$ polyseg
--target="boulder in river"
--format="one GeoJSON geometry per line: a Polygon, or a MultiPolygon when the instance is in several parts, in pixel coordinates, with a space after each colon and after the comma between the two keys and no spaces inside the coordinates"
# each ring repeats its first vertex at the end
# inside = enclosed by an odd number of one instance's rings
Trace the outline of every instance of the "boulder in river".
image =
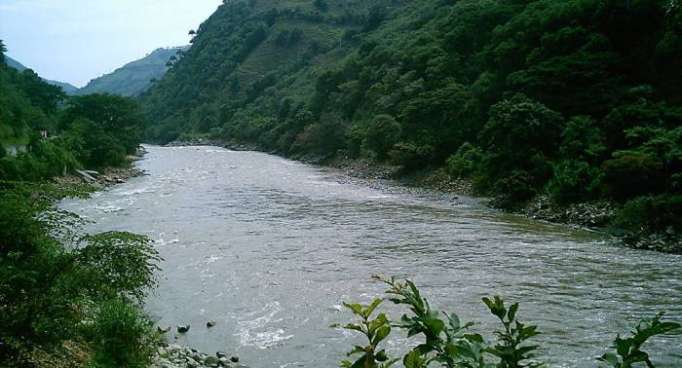
{"type": "Polygon", "coordinates": [[[171,329],[171,327],[169,326],[157,326],[157,330],[158,332],[163,334],[168,333],[171,329]]]}
{"type": "Polygon", "coordinates": [[[178,325],[177,328],[178,333],[187,333],[190,329],[190,325],[188,324],[184,325],[178,325]]]}
{"type": "Polygon", "coordinates": [[[211,356],[209,356],[204,359],[204,364],[208,366],[217,366],[220,362],[220,361],[217,357],[211,356]]]}

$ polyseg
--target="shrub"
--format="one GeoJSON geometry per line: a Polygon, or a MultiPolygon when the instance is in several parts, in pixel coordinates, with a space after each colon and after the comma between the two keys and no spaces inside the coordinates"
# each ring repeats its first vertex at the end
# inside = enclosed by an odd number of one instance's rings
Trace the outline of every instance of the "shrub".
{"type": "Polygon", "coordinates": [[[539,152],[547,156],[551,156],[557,151],[560,134],[563,130],[562,123],[562,116],[558,113],[537,102],[533,101],[522,95],[517,94],[513,98],[499,102],[490,108],[490,118],[481,131],[480,138],[486,149],[500,155],[499,165],[508,167],[509,169],[522,168],[524,164],[528,164],[528,159],[539,152]]]}
{"type": "Polygon", "coordinates": [[[663,170],[663,163],[657,160],[650,155],[632,151],[618,152],[614,154],[614,158],[603,163],[602,168],[604,175],[604,181],[611,196],[616,199],[624,199],[633,197],[639,195],[651,193],[662,190],[665,186],[665,178],[663,170]]]}
{"type": "Polygon", "coordinates": [[[567,123],[562,135],[562,142],[560,148],[560,153],[563,158],[575,159],[588,161],[599,159],[604,155],[606,148],[604,141],[603,134],[592,119],[586,116],[578,116],[570,119],[567,123]]]}
{"type": "Polygon", "coordinates": [[[100,306],[90,331],[94,353],[92,364],[97,368],[143,368],[149,366],[156,346],[151,322],[146,318],[138,308],[121,299],[114,299],[104,303],[100,306]]]}
{"type": "MultiPolygon", "coordinates": [[[[380,307],[382,299],[374,299],[369,305],[343,303],[361,321],[341,326],[337,324],[332,326],[362,333],[368,341],[366,346],[355,346],[347,356],[361,355],[355,361],[343,360],[340,367],[351,368],[387,368],[398,362],[400,358],[390,358],[380,344],[388,338],[395,327],[404,330],[409,338],[417,337],[416,345],[402,356],[402,363],[405,368],[443,367],[448,368],[538,368],[546,366],[536,359],[536,352],[540,350],[540,346],[531,344],[531,340],[540,333],[535,325],[528,325],[518,320],[519,303],[507,306],[500,296],[481,299],[488,309],[500,322],[501,328],[495,331],[496,341],[491,343],[472,329],[474,323],[462,323],[457,314],[435,310],[411,280],[400,281],[375,277],[389,285],[385,299],[408,308],[409,312],[402,315],[399,321],[391,321],[385,313],[378,313],[376,318],[371,317],[380,307]]],[[[651,320],[641,320],[630,338],[621,338],[619,334],[613,343],[617,353],[607,353],[598,359],[614,368],[634,368],[634,363],[646,362],[648,367],[654,367],[647,353],[640,349],[650,337],[675,333],[681,326],[677,322],[661,321],[662,313],[651,320]]]]}
{"type": "Polygon", "coordinates": [[[615,219],[615,225],[627,230],[637,232],[662,232],[670,228],[682,233],[682,199],[682,195],[678,194],[663,194],[655,196],[644,196],[633,199],[625,203],[615,219]]]}
{"type": "Polygon", "coordinates": [[[522,171],[513,171],[507,176],[497,181],[494,185],[494,191],[497,195],[493,202],[495,206],[506,209],[512,209],[516,207],[520,204],[529,200],[537,193],[533,185],[533,179],[528,172],[522,171]]]}
{"type": "Polygon", "coordinates": [[[616,352],[605,353],[598,360],[605,363],[610,367],[617,368],[633,368],[639,363],[644,363],[648,367],[655,367],[651,361],[649,354],[641,350],[643,345],[651,338],[658,335],[664,335],[674,332],[680,328],[680,324],[673,322],[661,321],[663,314],[662,312],[651,319],[641,320],[633,331],[631,337],[621,338],[620,335],[615,338],[613,346],[616,352]]]}
{"type": "Polygon", "coordinates": [[[158,270],[157,263],[160,259],[149,238],[145,236],[122,232],[110,232],[85,236],[79,243],[81,247],[76,253],[76,263],[86,270],[83,276],[84,287],[91,288],[91,293],[97,298],[110,298],[116,296],[131,296],[141,301],[147,290],[155,285],[154,273],[158,270]]]}
{"type": "Polygon", "coordinates": [[[548,190],[552,199],[561,204],[592,199],[596,197],[599,192],[601,181],[601,173],[598,167],[594,167],[583,161],[567,160],[554,165],[553,170],[554,174],[548,185],[548,190]]]}
{"type": "Polygon", "coordinates": [[[320,119],[320,122],[311,124],[305,127],[303,131],[296,137],[295,147],[291,149],[297,151],[309,152],[317,154],[334,154],[338,150],[344,147],[345,143],[345,123],[337,117],[330,117],[326,116],[320,119]]]}
{"type": "Polygon", "coordinates": [[[379,160],[382,160],[386,158],[389,151],[398,141],[401,135],[402,129],[399,123],[390,115],[377,115],[370,123],[367,127],[363,141],[363,148],[370,151],[374,152],[379,160]]]}
{"type": "MultiPolygon", "coordinates": [[[[22,182],[18,184],[4,183],[0,193],[0,326],[0,366],[4,366],[4,359],[19,361],[29,359],[34,350],[47,351],[58,350],[65,340],[83,338],[82,327],[92,316],[93,307],[111,299],[132,297],[141,298],[146,288],[153,285],[153,276],[158,258],[147,238],[123,233],[111,233],[88,236],[80,243],[70,243],[68,247],[58,241],[75,225],[79,223],[78,217],[52,208],[53,201],[66,196],[82,196],[86,192],[78,188],[66,190],[52,185],[22,182]]],[[[132,319],[121,319],[120,324],[127,324],[132,319]]],[[[137,326],[118,326],[123,330],[137,326]]],[[[137,344],[133,339],[128,344],[137,344]]]]}
{"type": "Polygon", "coordinates": [[[406,143],[402,142],[394,145],[393,149],[389,153],[390,158],[392,163],[402,166],[404,170],[411,171],[426,167],[432,159],[435,150],[433,146],[428,144],[424,144],[420,145],[412,143],[406,143]]]}
{"type": "Polygon", "coordinates": [[[455,154],[450,156],[447,161],[447,170],[449,175],[457,178],[470,176],[478,168],[483,157],[483,152],[477,147],[467,142],[460,146],[455,154]]]}

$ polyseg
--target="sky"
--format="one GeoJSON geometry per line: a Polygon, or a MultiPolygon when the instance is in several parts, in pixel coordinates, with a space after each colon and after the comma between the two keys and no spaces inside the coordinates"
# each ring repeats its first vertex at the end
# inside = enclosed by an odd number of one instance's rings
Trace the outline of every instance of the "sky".
{"type": "Polygon", "coordinates": [[[188,30],[195,29],[216,10],[222,0],[0,0],[0,36],[8,50],[7,54],[29,68],[33,69],[43,78],[71,83],[78,87],[84,86],[89,80],[110,72],[131,61],[139,59],[160,47],[182,46],[189,43],[188,30]]]}

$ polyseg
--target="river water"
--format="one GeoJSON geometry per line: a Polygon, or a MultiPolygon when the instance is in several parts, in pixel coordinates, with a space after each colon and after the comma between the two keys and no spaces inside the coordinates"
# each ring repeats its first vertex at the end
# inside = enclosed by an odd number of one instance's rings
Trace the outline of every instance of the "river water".
{"type": "MultiPolygon", "coordinates": [[[[353,180],[332,169],[318,168],[262,153],[233,151],[212,147],[152,147],[138,166],[149,174],[82,200],[66,200],[60,205],[94,222],[84,228],[88,232],[122,230],[150,235],[163,259],[158,288],[147,300],[146,310],[163,325],[191,324],[190,332],[176,340],[210,353],[219,350],[235,354],[253,368],[280,367],[336,367],[352,344],[360,342],[353,334],[329,327],[332,323],[349,321],[350,315],[340,306],[344,300],[366,302],[382,293],[386,287],[370,279],[373,273],[413,278],[435,307],[458,313],[463,320],[478,322],[477,331],[490,331],[496,326],[480,299],[485,296],[502,295],[507,301],[521,301],[520,318],[540,326],[543,359],[555,367],[595,367],[595,357],[603,353],[617,333],[626,333],[639,318],[665,309],[669,319],[682,321],[682,257],[620,248],[592,233],[539,223],[489,210],[472,199],[427,192],[414,193],[389,182],[379,186],[353,180]],[[211,319],[218,324],[209,330],[204,324],[211,319]]],[[[655,339],[649,347],[662,367],[682,367],[682,336],[655,339]]],[[[391,351],[403,351],[407,340],[398,333],[388,344],[391,351]]],[[[401,311],[386,304],[392,318],[399,318],[401,311]]]]}

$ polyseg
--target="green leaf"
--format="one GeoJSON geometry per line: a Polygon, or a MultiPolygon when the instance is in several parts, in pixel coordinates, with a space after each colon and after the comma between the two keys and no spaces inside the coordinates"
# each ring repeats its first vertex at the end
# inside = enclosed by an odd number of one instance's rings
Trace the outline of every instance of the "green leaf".
{"type": "Polygon", "coordinates": [[[405,356],[403,360],[403,365],[407,368],[422,368],[426,366],[424,364],[425,362],[420,353],[418,350],[413,350],[406,355],[405,356]]]}
{"type": "Polygon", "coordinates": [[[597,360],[602,361],[608,363],[613,367],[615,368],[620,366],[620,361],[617,355],[613,353],[607,353],[603,355],[597,360]]]}
{"type": "Polygon", "coordinates": [[[346,303],[344,301],[343,305],[347,308],[351,310],[354,314],[359,316],[363,316],[363,309],[362,305],[355,303],[352,304],[346,303]]]}
{"type": "Polygon", "coordinates": [[[507,315],[509,321],[514,321],[516,316],[517,311],[519,307],[519,305],[517,302],[510,307],[507,315]]]}
{"type": "Polygon", "coordinates": [[[382,300],[378,298],[375,298],[369,306],[362,311],[362,314],[365,319],[369,318],[374,311],[382,302],[382,300]]]}
{"type": "Polygon", "coordinates": [[[390,334],[391,330],[390,326],[388,325],[384,325],[377,329],[373,341],[372,339],[372,344],[376,346],[377,345],[382,341],[390,334]]]}

